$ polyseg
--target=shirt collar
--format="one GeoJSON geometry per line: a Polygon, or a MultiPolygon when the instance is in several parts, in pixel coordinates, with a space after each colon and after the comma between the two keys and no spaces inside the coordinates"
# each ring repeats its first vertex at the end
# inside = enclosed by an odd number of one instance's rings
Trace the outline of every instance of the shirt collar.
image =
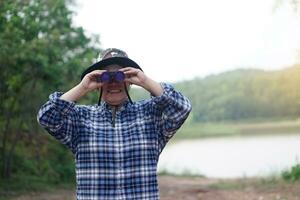
{"type": "MultiPolygon", "coordinates": [[[[121,112],[126,109],[129,108],[131,103],[130,104],[129,100],[124,101],[120,106],[119,104],[117,112],[121,112]]],[[[101,104],[101,106],[105,111],[112,112],[112,106],[107,103],[108,102],[102,101],[101,104]]]]}

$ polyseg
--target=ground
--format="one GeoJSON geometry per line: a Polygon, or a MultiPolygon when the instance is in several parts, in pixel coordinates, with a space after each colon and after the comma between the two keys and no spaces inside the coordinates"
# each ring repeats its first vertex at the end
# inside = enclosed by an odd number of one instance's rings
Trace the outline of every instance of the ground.
{"type": "Polygon", "coordinates": [[[165,176],[160,178],[160,187],[162,200],[172,200],[176,199],[189,200],[300,200],[300,183],[286,183],[279,181],[265,180],[251,179],[229,180],[208,179],[204,178],[197,178],[179,177],[165,176]]]}
{"type": "MultiPolygon", "coordinates": [[[[160,192],[161,200],[238,200],[300,200],[300,182],[291,183],[283,182],[282,180],[268,179],[249,179],[229,180],[211,179],[200,177],[185,177],[169,176],[165,175],[159,177],[160,192]]],[[[48,193],[50,192],[38,193],[31,193],[14,198],[13,200],[75,200],[75,190],[57,190],[59,191],[48,193]]]]}

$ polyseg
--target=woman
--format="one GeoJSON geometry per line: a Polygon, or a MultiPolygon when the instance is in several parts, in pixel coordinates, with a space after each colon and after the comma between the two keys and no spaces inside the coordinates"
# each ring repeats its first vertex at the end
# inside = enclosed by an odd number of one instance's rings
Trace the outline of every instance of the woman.
{"type": "Polygon", "coordinates": [[[76,170],[77,196],[78,200],[128,199],[133,200],[159,199],[157,176],[157,165],[160,154],[166,144],[184,122],[191,110],[191,105],[188,99],[174,89],[171,85],[154,81],[143,72],[139,65],[129,58],[125,52],[118,49],[112,48],[104,51],[102,59],[88,68],[83,72],[81,82],[66,93],[56,92],[50,95],[49,100],[41,108],[38,114],[38,121],[49,133],[72,150],[75,156],[76,170]],[[151,99],[137,102],[132,102],[128,93],[131,83],[140,86],[151,93],[151,99]],[[100,95],[98,105],[76,105],[75,102],[93,90],[100,90],[100,95]]]}

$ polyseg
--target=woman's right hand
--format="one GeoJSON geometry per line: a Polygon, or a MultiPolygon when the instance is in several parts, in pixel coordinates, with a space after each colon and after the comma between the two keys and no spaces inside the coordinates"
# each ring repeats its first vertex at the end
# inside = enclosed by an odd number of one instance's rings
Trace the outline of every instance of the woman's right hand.
{"type": "Polygon", "coordinates": [[[73,101],[73,102],[78,100],[82,97],[86,95],[87,93],[91,91],[102,87],[103,83],[102,83],[98,81],[100,76],[106,70],[95,70],[86,75],[85,76],[80,83],[70,90],[63,94],[60,98],[61,99],[68,101],[73,101]]]}
{"type": "Polygon", "coordinates": [[[95,70],[91,72],[87,74],[86,74],[80,83],[79,86],[85,90],[85,92],[89,92],[94,90],[96,89],[100,89],[102,87],[103,83],[99,81],[99,78],[103,72],[107,71],[105,70],[95,70]]]}

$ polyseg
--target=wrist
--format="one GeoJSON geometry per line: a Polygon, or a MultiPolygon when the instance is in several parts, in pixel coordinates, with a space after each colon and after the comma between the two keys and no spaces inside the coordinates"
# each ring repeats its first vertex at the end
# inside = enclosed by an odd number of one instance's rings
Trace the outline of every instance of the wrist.
{"type": "Polygon", "coordinates": [[[89,92],[88,88],[87,88],[83,85],[81,84],[83,83],[80,83],[74,87],[76,93],[79,98],[85,95],[89,92]]]}
{"type": "Polygon", "coordinates": [[[163,94],[163,89],[161,85],[157,82],[147,77],[146,81],[145,79],[144,86],[142,86],[154,96],[159,96],[163,94]]]}
{"type": "Polygon", "coordinates": [[[74,102],[78,100],[88,92],[81,84],[76,85],[74,88],[73,88],[67,92],[63,94],[60,98],[67,101],[70,101],[74,102]]]}
{"type": "Polygon", "coordinates": [[[81,81],[79,84],[74,87],[74,88],[78,94],[82,96],[88,93],[89,91],[88,87],[86,87],[81,81]]]}

